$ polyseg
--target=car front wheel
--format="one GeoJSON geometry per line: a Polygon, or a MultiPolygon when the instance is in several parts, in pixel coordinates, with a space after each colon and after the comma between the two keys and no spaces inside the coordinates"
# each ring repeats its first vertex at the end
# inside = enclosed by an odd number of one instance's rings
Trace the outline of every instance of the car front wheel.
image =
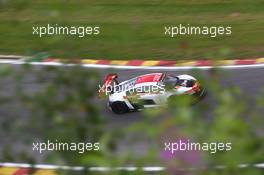
{"type": "Polygon", "coordinates": [[[125,103],[120,101],[116,101],[118,102],[114,102],[110,104],[110,106],[113,112],[117,114],[123,114],[129,112],[129,109],[125,103]]]}

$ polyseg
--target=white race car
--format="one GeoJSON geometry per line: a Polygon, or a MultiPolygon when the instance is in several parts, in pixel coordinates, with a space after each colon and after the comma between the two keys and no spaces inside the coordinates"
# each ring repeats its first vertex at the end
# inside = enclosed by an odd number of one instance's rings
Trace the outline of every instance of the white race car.
{"type": "Polygon", "coordinates": [[[126,113],[130,111],[137,111],[146,108],[157,107],[168,103],[168,99],[181,95],[185,94],[194,96],[199,98],[205,96],[205,89],[201,87],[198,81],[194,77],[185,74],[176,76],[171,74],[161,73],[152,73],[139,76],[119,83],[117,79],[118,78],[117,74],[108,74],[105,79],[103,85],[99,90],[99,96],[108,96],[108,106],[113,112],[117,114],[121,114],[126,113]]]}

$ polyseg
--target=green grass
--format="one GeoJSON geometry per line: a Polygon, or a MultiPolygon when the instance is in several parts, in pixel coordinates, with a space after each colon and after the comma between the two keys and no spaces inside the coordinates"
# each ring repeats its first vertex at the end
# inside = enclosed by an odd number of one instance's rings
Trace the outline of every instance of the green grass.
{"type": "Polygon", "coordinates": [[[143,59],[181,59],[214,58],[218,59],[227,58],[237,58],[262,57],[264,50],[263,44],[264,38],[263,32],[264,26],[264,11],[263,0],[232,0],[228,1],[216,0],[189,1],[157,0],[150,1],[146,0],[103,0],[99,2],[95,0],[86,1],[82,0],[71,0],[67,1],[57,0],[42,0],[34,1],[32,0],[0,1],[0,37],[1,41],[0,54],[13,54],[30,55],[41,52],[47,52],[54,57],[73,58],[143,59]],[[78,26],[100,25],[102,33],[98,36],[89,36],[82,38],[75,36],[60,36],[44,37],[40,38],[32,34],[32,25],[47,25],[48,23],[52,24],[78,26]],[[168,25],[173,26],[181,23],[193,25],[206,26],[232,26],[232,36],[221,36],[214,38],[207,36],[181,36],[173,38],[166,37],[164,34],[164,26],[168,25]]]}

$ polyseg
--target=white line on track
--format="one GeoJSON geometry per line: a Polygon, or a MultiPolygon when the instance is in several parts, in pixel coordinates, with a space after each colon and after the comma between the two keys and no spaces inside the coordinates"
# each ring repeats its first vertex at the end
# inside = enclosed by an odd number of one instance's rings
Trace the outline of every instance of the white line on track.
{"type": "MultiPolygon", "coordinates": [[[[140,170],[146,172],[159,172],[164,171],[167,169],[165,167],[157,166],[136,167],[132,166],[120,167],[89,167],[89,168],[82,166],[63,166],[55,165],[43,164],[39,164],[31,165],[33,164],[20,163],[0,162],[0,166],[4,167],[21,168],[33,168],[40,169],[59,170],[63,170],[78,171],[82,171],[86,170],[91,171],[105,172],[110,171],[135,171],[140,170]]],[[[257,164],[252,164],[254,165],[246,164],[240,164],[236,166],[239,168],[246,168],[250,167],[259,168],[264,168],[264,163],[261,163],[257,164]]],[[[178,170],[184,171],[188,171],[203,170],[207,168],[186,168],[184,169],[180,169],[178,170]]],[[[218,169],[223,169],[227,167],[227,166],[220,165],[213,168],[218,169]]]]}
{"type": "MultiPolygon", "coordinates": [[[[183,70],[198,69],[202,69],[204,70],[212,68],[232,69],[254,68],[260,68],[264,67],[264,64],[241,65],[233,65],[213,66],[168,66],[169,67],[163,66],[134,66],[114,65],[108,65],[90,64],[79,64],[80,65],[87,68],[98,68],[103,69],[107,68],[116,69],[136,69],[155,70],[183,70]]],[[[78,64],[66,64],[58,62],[27,62],[18,60],[6,59],[1,59],[0,62],[0,64],[10,64],[17,65],[26,64],[46,66],[66,66],[64,67],[73,66],[77,66],[78,64]]]]}

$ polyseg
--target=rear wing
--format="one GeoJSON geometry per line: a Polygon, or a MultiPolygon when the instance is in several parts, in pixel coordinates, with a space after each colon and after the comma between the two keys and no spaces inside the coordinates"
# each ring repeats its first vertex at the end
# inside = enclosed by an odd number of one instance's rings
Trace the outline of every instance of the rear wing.
{"type": "Polygon", "coordinates": [[[103,97],[109,95],[113,89],[113,85],[118,84],[117,78],[118,78],[117,74],[108,74],[105,78],[103,82],[103,84],[104,85],[100,86],[99,92],[98,90],[98,95],[99,97],[103,97]]]}

